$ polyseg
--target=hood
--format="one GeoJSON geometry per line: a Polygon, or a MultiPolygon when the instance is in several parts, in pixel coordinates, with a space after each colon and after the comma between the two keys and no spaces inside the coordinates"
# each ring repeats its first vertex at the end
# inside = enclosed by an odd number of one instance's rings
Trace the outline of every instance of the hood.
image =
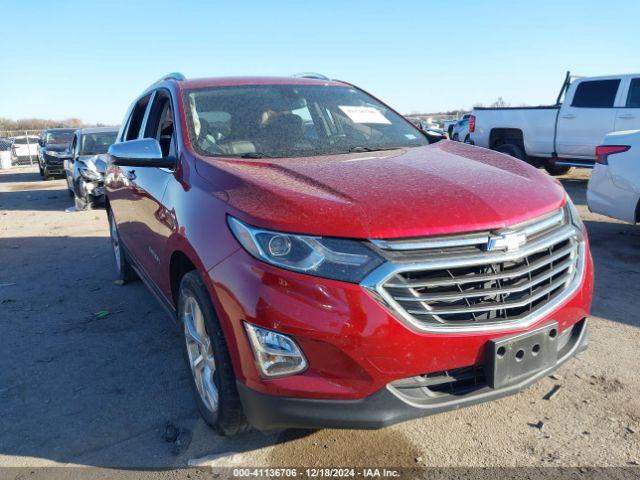
{"type": "Polygon", "coordinates": [[[497,229],[533,218],[558,208],[564,203],[564,189],[558,182],[539,170],[509,156],[481,148],[450,141],[442,141],[429,146],[378,152],[284,159],[238,160],[206,158],[196,163],[196,170],[211,184],[214,194],[229,203],[229,213],[254,226],[288,232],[358,238],[400,238],[497,229]]]}
{"type": "Polygon", "coordinates": [[[69,147],[70,143],[47,143],[44,147],[43,146],[44,150],[49,151],[61,152],[65,150],[69,147]]]}
{"type": "Polygon", "coordinates": [[[86,167],[94,170],[104,175],[106,171],[108,160],[106,154],[100,154],[96,155],[79,156],[78,161],[84,163],[86,167]]]}

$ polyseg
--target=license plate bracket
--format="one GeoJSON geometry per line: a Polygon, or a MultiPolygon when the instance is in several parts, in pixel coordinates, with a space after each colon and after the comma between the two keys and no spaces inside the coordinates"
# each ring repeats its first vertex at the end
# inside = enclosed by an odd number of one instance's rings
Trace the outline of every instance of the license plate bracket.
{"type": "Polygon", "coordinates": [[[514,384],[538,372],[551,367],[557,363],[558,354],[557,341],[559,334],[557,322],[551,322],[532,331],[489,341],[487,347],[487,380],[490,387],[499,388],[514,384]]]}

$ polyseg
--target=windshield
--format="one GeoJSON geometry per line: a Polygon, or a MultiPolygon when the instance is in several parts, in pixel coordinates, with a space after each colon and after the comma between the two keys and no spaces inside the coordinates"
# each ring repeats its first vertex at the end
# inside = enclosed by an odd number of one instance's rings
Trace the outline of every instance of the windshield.
{"type": "Polygon", "coordinates": [[[111,145],[116,141],[117,132],[105,132],[85,134],[82,137],[80,153],[82,155],[94,155],[106,153],[110,145],[111,145]]]}
{"type": "Polygon", "coordinates": [[[259,85],[252,86],[215,87],[186,91],[184,98],[187,113],[191,143],[200,154],[211,156],[271,157],[275,158],[322,155],[405,147],[415,147],[428,144],[426,137],[406,120],[366,94],[354,88],[316,85],[259,85]]]}
{"type": "Polygon", "coordinates": [[[74,135],[74,131],[60,131],[56,132],[47,132],[45,139],[45,144],[66,144],[70,143],[74,135]]]}

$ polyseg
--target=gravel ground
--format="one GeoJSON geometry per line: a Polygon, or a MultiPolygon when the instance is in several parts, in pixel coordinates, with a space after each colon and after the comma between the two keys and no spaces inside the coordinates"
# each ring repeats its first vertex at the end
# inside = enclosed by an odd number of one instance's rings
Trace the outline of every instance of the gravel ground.
{"type": "Polygon", "coordinates": [[[180,351],[181,334],[140,282],[120,287],[113,283],[114,271],[104,210],[65,213],[72,204],[63,180],[43,181],[34,170],[20,169],[0,174],[0,467],[67,465],[132,468],[163,468],[196,465],[417,467],[421,466],[627,466],[640,464],[640,378],[638,374],[640,323],[637,312],[640,301],[640,229],[587,212],[585,196],[588,171],[565,177],[563,183],[577,204],[589,230],[597,274],[589,349],[562,367],[553,378],[546,378],[521,394],[486,404],[412,421],[377,431],[286,431],[265,435],[255,431],[230,440],[217,436],[198,418],[180,351]],[[556,384],[562,388],[550,401],[542,399],[556,384]]]}

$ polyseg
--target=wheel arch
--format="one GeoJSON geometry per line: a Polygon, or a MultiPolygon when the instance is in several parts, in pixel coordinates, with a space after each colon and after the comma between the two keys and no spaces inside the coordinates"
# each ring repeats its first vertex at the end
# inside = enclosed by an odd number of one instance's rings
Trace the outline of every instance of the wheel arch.
{"type": "Polygon", "coordinates": [[[521,129],[513,128],[493,128],[490,133],[489,140],[489,148],[493,149],[504,144],[514,144],[519,146],[526,152],[524,144],[524,136],[521,129]]]}
{"type": "Polygon", "coordinates": [[[169,263],[169,283],[171,299],[176,307],[178,303],[178,297],[180,286],[180,282],[184,275],[194,270],[198,271],[196,264],[183,250],[175,250],[171,255],[169,263]]]}

